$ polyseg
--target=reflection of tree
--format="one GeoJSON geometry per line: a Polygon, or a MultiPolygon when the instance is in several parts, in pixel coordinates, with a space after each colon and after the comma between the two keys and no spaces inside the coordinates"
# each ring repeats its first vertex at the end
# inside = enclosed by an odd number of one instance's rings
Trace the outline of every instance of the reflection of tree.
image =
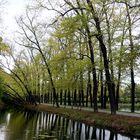
{"type": "Polygon", "coordinates": [[[58,118],[58,115],[56,115],[54,119],[53,117],[54,120],[52,120],[51,131],[53,131],[55,129],[58,118]]]}
{"type": "MultiPolygon", "coordinates": [[[[28,138],[25,139],[25,134],[29,128],[32,128],[33,126],[32,127],[34,115],[30,112],[31,113],[25,112],[12,112],[10,117],[9,124],[7,127],[7,128],[9,131],[8,136],[7,134],[7,139],[14,140],[18,139],[23,140],[21,139],[25,140],[28,138]]],[[[31,136],[30,137],[31,139],[31,136]]]]}
{"type": "Polygon", "coordinates": [[[62,117],[61,124],[60,137],[58,138],[63,140],[64,138],[65,133],[64,132],[65,120],[66,119],[62,117]]]}
{"type": "Polygon", "coordinates": [[[90,126],[85,125],[85,138],[88,139],[89,139],[90,126]]]}
{"type": "Polygon", "coordinates": [[[113,140],[114,138],[114,133],[112,132],[110,132],[110,136],[109,140],[113,140]]]}
{"type": "Polygon", "coordinates": [[[7,114],[6,110],[2,109],[4,110],[0,110],[0,125],[6,121],[6,118],[7,114]]]}
{"type": "Polygon", "coordinates": [[[115,140],[113,139],[118,140],[118,135],[115,133],[111,131],[110,132],[110,136],[109,140],[115,140]]]}
{"type": "Polygon", "coordinates": [[[69,119],[66,118],[66,125],[65,130],[65,134],[67,134],[68,130],[67,132],[68,129],[69,119]]]}
{"type": "Polygon", "coordinates": [[[75,129],[74,130],[75,126],[75,121],[71,121],[71,137],[69,138],[74,139],[74,135],[75,129]]]}
{"type": "Polygon", "coordinates": [[[103,140],[105,140],[105,130],[103,128],[103,140]]]}
{"type": "Polygon", "coordinates": [[[103,138],[102,137],[102,129],[99,129],[99,139],[103,138]]]}
{"type": "MultiPolygon", "coordinates": [[[[10,120],[8,125],[7,140],[14,140],[18,139],[23,140],[32,140],[33,138],[33,136],[36,140],[40,140],[41,138],[41,136],[47,139],[47,137],[53,138],[57,138],[59,140],[65,140],[67,139],[72,140],[94,140],[98,139],[100,140],[104,140],[107,138],[110,140],[118,140],[118,136],[119,135],[115,133],[110,131],[106,131],[105,129],[99,129],[93,126],[89,126],[85,124],[71,120],[67,118],[62,117],[54,114],[30,112],[12,112],[11,115],[10,120]]],[[[5,112],[0,112],[0,123],[2,122],[6,122],[6,118],[5,120],[7,113],[5,112]]],[[[119,136],[120,139],[122,137],[120,136],[119,136]]],[[[133,140],[133,138],[130,139],[133,140]]]]}
{"type": "Polygon", "coordinates": [[[96,140],[97,136],[96,135],[96,129],[97,128],[93,127],[91,139],[95,139],[96,140]]]}

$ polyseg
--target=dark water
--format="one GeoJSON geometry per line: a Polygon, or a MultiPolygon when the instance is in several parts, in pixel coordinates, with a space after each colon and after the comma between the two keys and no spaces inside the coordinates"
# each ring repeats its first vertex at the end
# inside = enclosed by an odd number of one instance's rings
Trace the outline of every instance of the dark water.
{"type": "Polygon", "coordinates": [[[85,125],[84,123],[81,123],[70,120],[66,118],[61,117],[57,115],[45,113],[26,112],[13,111],[0,111],[0,140],[137,140],[136,138],[132,138],[120,135],[121,134],[116,134],[107,130],[102,129],[98,129],[94,127],[85,125]]]}

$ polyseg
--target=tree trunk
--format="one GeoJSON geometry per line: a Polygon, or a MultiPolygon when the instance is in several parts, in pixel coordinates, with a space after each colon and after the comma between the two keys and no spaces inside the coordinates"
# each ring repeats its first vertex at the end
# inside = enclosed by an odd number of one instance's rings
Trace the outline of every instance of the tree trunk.
{"type": "Polygon", "coordinates": [[[109,65],[107,55],[107,50],[103,40],[103,36],[101,30],[99,17],[97,15],[92,5],[92,2],[89,0],[87,0],[88,5],[92,13],[93,18],[95,22],[95,24],[98,34],[97,33],[96,37],[99,42],[100,49],[101,49],[104,61],[104,64],[106,79],[108,87],[109,97],[110,100],[111,114],[116,114],[116,106],[115,99],[115,95],[114,90],[115,92],[114,86],[115,88],[113,81],[112,81],[109,69],[109,65]]]}
{"type": "Polygon", "coordinates": [[[94,112],[98,112],[97,98],[98,86],[97,78],[96,73],[95,62],[94,57],[94,53],[93,48],[92,41],[89,28],[88,29],[88,25],[86,28],[88,39],[88,44],[90,52],[90,59],[91,57],[90,61],[91,59],[92,69],[93,83],[93,98],[94,108],[94,112]]]}
{"type": "Polygon", "coordinates": [[[71,94],[70,96],[71,92],[70,94],[70,89],[68,89],[68,105],[71,106],[71,94]]]}
{"type": "Polygon", "coordinates": [[[126,32],[125,27],[126,29],[126,24],[127,16],[124,23],[124,24],[122,36],[120,49],[119,60],[118,73],[117,83],[116,88],[116,108],[118,111],[119,107],[119,92],[120,88],[121,78],[122,64],[122,57],[123,53],[124,39],[126,32]]]}
{"type": "Polygon", "coordinates": [[[131,67],[131,112],[135,112],[135,87],[134,74],[133,67],[131,67]]]}
{"type": "Polygon", "coordinates": [[[87,84],[86,97],[86,107],[88,107],[88,100],[89,93],[89,89],[88,85],[90,84],[87,84]]]}
{"type": "Polygon", "coordinates": [[[134,47],[132,35],[132,23],[130,14],[128,5],[127,0],[125,0],[127,14],[128,18],[129,32],[129,38],[131,50],[130,51],[131,55],[130,58],[131,56],[130,62],[130,66],[131,80],[131,112],[134,112],[135,110],[135,87],[134,72],[134,47]]]}
{"type": "Polygon", "coordinates": [[[104,104],[104,95],[103,97],[104,92],[102,91],[104,91],[103,82],[103,75],[102,62],[102,55],[100,51],[100,66],[101,64],[100,69],[100,96],[101,100],[100,98],[101,103],[101,107],[103,110],[104,104]]]}
{"type": "Polygon", "coordinates": [[[84,90],[82,88],[81,93],[81,97],[82,95],[81,99],[82,97],[82,105],[84,108],[84,90]]]}
{"type": "Polygon", "coordinates": [[[60,105],[62,105],[63,98],[61,97],[63,97],[62,88],[60,91],[60,105]]]}
{"type": "Polygon", "coordinates": [[[74,98],[73,105],[76,106],[77,106],[77,100],[76,89],[74,91],[74,98]]]}
{"type": "Polygon", "coordinates": [[[79,90],[78,93],[79,97],[78,95],[79,107],[81,107],[81,90],[79,90]]]}
{"type": "Polygon", "coordinates": [[[119,70],[118,73],[118,79],[116,87],[116,110],[120,109],[119,108],[119,96],[120,84],[121,72],[120,71],[122,70],[119,70]]]}
{"type": "Polygon", "coordinates": [[[48,64],[44,55],[41,49],[38,41],[37,42],[39,50],[40,53],[45,63],[49,76],[50,82],[52,87],[53,97],[53,103],[55,104],[56,102],[56,106],[59,107],[59,105],[56,91],[52,77],[52,74],[48,64]]]}
{"type": "Polygon", "coordinates": [[[90,107],[93,107],[93,100],[91,91],[92,87],[91,86],[91,82],[89,85],[89,90],[90,102],[90,107]]]}
{"type": "Polygon", "coordinates": [[[104,84],[104,103],[103,108],[106,109],[107,97],[106,92],[107,90],[106,85],[106,81],[104,84]]]}
{"type": "Polygon", "coordinates": [[[67,91],[65,89],[64,100],[64,104],[66,107],[67,102],[66,99],[67,101],[66,93],[67,95],[67,91]]]}
{"type": "MultiPolygon", "coordinates": [[[[93,47],[94,48],[92,41],[91,33],[89,27],[88,23],[85,21],[88,19],[81,19],[81,21],[82,21],[86,31],[87,37],[88,46],[90,53],[90,59],[91,57],[90,61],[91,60],[92,67],[91,71],[92,69],[93,83],[93,98],[94,108],[94,112],[98,112],[97,97],[98,87],[98,83],[96,73],[95,60],[94,51],[93,47]]],[[[81,7],[79,2],[78,0],[76,1],[80,9],[80,7],[81,7]]],[[[79,10],[81,10],[81,14],[84,15],[84,13],[82,9],[79,10]]]]}

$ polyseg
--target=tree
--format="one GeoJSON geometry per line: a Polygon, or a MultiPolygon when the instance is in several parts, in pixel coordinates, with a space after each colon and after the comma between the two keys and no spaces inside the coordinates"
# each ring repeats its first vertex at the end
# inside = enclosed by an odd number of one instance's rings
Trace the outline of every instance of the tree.
{"type": "Polygon", "coordinates": [[[23,33],[25,38],[26,38],[27,42],[18,43],[19,45],[30,48],[37,50],[41,55],[46,67],[48,72],[51,85],[52,86],[52,90],[54,98],[54,104],[55,102],[58,108],[59,106],[57,96],[56,90],[53,80],[51,71],[47,61],[46,56],[45,56],[41,46],[41,44],[39,40],[37,32],[39,30],[36,30],[40,27],[38,25],[34,25],[35,18],[35,14],[31,19],[28,14],[29,14],[27,11],[26,15],[27,19],[27,23],[26,24],[22,17],[19,19],[18,24],[21,29],[23,33]]]}
{"type": "Polygon", "coordinates": [[[111,111],[112,114],[116,114],[116,110],[115,97],[115,88],[114,83],[111,77],[109,69],[109,65],[107,55],[107,50],[103,40],[103,37],[100,24],[100,20],[97,14],[98,13],[96,13],[91,1],[89,0],[87,0],[87,3],[91,11],[93,18],[95,22],[95,26],[97,30],[97,34],[96,37],[99,42],[99,46],[101,49],[103,56],[104,63],[104,67],[106,75],[106,79],[108,87],[110,101],[111,111]]]}
{"type": "Polygon", "coordinates": [[[135,104],[134,106],[135,102],[135,87],[134,72],[134,55],[133,57],[134,53],[134,45],[132,35],[132,23],[130,14],[129,9],[127,2],[127,0],[125,0],[126,8],[126,10],[128,18],[129,33],[130,48],[131,58],[130,66],[131,76],[131,112],[134,112],[135,108],[135,104]]]}

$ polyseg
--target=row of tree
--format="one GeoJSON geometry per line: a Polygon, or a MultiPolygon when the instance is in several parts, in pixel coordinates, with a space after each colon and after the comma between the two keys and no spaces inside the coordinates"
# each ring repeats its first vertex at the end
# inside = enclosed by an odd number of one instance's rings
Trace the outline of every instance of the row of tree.
{"type": "Polygon", "coordinates": [[[138,70],[140,49],[139,48],[139,18],[140,20],[139,4],[134,0],[94,0],[96,1],[88,0],[67,0],[50,2],[49,0],[36,0],[34,4],[27,7],[26,14],[17,19],[17,23],[19,26],[18,37],[16,40],[20,51],[15,51],[11,46],[9,49],[5,58],[10,57],[10,62],[13,61],[14,65],[13,69],[9,63],[9,59],[6,60],[7,64],[0,63],[2,67],[9,71],[5,72],[6,78],[10,78],[7,83],[6,79],[4,84],[7,88],[7,93],[19,102],[23,102],[28,101],[36,104],[36,100],[40,101],[44,101],[46,96],[53,94],[53,104],[56,104],[58,108],[61,100],[59,100],[58,95],[64,100],[69,99],[69,101],[77,102],[81,105],[90,101],[91,107],[93,104],[94,111],[98,112],[98,102],[101,102],[101,108],[106,107],[107,97],[109,98],[111,113],[115,114],[119,106],[120,93],[122,85],[130,83],[131,105],[131,111],[134,112],[135,108],[135,74],[138,70]],[[55,16],[52,20],[50,24],[45,17],[45,13],[52,10],[55,16]],[[36,98],[41,97],[39,100],[36,98]]]}

